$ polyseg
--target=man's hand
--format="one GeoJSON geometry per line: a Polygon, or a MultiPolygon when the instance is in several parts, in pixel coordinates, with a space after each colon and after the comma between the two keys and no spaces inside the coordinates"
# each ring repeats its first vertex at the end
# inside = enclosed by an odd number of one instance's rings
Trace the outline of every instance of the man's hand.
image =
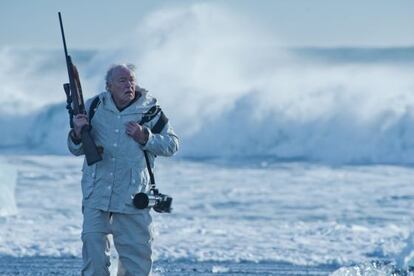
{"type": "Polygon", "coordinates": [[[137,142],[143,145],[148,141],[149,136],[149,132],[146,127],[140,126],[137,122],[131,121],[126,124],[126,133],[130,136],[137,142]]]}
{"type": "Polygon", "coordinates": [[[89,125],[89,120],[87,115],[83,114],[78,114],[73,117],[73,121],[74,131],[75,137],[73,138],[80,139],[81,137],[81,131],[84,126],[89,125]]]}

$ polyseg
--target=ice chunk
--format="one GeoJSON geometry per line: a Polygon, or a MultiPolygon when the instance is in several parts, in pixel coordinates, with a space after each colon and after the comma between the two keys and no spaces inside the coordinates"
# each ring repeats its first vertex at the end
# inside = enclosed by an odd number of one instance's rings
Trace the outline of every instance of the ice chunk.
{"type": "Polygon", "coordinates": [[[363,276],[361,275],[368,276],[397,276],[410,275],[409,272],[396,267],[395,265],[388,261],[373,261],[369,262],[362,263],[351,267],[343,267],[337,270],[330,275],[333,276],[363,276]]]}
{"type": "Polygon", "coordinates": [[[1,162],[0,165],[0,217],[12,215],[17,213],[17,210],[15,198],[15,187],[17,179],[17,171],[15,167],[10,165],[4,164],[6,162],[1,162]]]}

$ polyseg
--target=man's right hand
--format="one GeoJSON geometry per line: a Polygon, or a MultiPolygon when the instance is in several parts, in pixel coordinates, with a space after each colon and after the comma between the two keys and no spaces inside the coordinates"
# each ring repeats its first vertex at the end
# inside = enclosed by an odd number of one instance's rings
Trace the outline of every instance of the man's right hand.
{"type": "Polygon", "coordinates": [[[78,114],[73,117],[73,119],[74,133],[76,137],[74,138],[80,139],[81,137],[81,131],[83,127],[89,125],[89,120],[87,115],[83,114],[78,114]]]}

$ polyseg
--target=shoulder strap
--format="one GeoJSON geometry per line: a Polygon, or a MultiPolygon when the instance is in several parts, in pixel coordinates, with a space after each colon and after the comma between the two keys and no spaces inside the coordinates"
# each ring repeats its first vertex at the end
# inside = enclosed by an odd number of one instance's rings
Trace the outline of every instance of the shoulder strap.
{"type": "Polygon", "coordinates": [[[88,115],[89,119],[89,123],[90,123],[95,113],[97,108],[100,103],[100,100],[99,95],[97,96],[93,99],[89,108],[89,112],[88,115]]]}
{"type": "Polygon", "coordinates": [[[151,132],[156,134],[161,132],[162,130],[168,122],[168,119],[162,111],[159,112],[161,112],[160,117],[155,125],[151,128],[151,132]]]}
{"type": "Polygon", "coordinates": [[[141,125],[152,120],[153,119],[161,112],[160,117],[156,123],[151,129],[151,132],[157,134],[161,132],[164,127],[168,122],[168,118],[165,115],[162,110],[159,106],[154,106],[146,112],[139,123],[141,125]]]}
{"type": "Polygon", "coordinates": [[[143,116],[139,124],[142,125],[147,122],[151,121],[153,119],[161,112],[160,117],[156,123],[151,129],[151,132],[156,134],[160,133],[165,126],[168,122],[168,118],[165,115],[162,110],[159,106],[154,106],[148,110],[143,116]]]}
{"type": "Polygon", "coordinates": [[[143,116],[140,122],[138,123],[141,125],[150,121],[157,116],[157,115],[161,110],[162,109],[158,106],[154,106],[148,110],[143,116]]]}

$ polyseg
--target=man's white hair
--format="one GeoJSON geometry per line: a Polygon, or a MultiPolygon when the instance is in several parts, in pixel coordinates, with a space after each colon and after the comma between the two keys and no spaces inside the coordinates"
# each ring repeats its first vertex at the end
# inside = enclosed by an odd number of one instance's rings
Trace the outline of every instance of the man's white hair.
{"type": "Polygon", "coordinates": [[[110,67],[107,71],[105,78],[106,84],[106,88],[108,91],[108,84],[112,83],[114,71],[119,68],[124,68],[129,70],[135,73],[136,67],[134,64],[114,64],[110,66],[110,67]]]}

